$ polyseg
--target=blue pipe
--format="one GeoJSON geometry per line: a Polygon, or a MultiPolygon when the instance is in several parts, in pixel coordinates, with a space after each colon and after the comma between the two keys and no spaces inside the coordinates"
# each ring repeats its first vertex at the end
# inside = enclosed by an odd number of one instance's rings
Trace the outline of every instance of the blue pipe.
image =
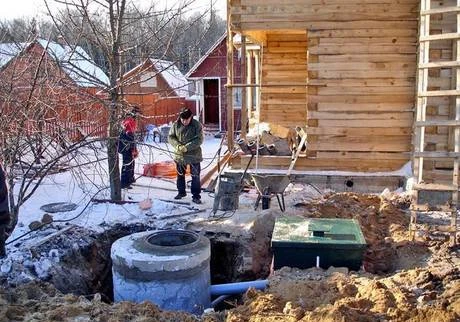
{"type": "Polygon", "coordinates": [[[229,295],[221,295],[211,302],[210,306],[211,308],[215,308],[218,304],[225,300],[229,297],[231,296],[229,295]]]}
{"type": "Polygon", "coordinates": [[[240,294],[245,292],[251,287],[260,290],[264,290],[267,286],[269,280],[254,280],[256,281],[241,282],[222,284],[210,285],[210,295],[213,296],[227,295],[240,294]]]}

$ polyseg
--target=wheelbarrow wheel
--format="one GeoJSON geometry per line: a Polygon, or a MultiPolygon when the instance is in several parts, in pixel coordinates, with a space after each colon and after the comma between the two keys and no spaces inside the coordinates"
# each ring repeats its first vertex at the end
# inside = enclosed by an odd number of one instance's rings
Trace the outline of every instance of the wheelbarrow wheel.
{"type": "Polygon", "coordinates": [[[266,196],[262,197],[262,208],[263,210],[271,208],[270,207],[270,198],[268,197],[264,197],[266,196]]]}
{"type": "Polygon", "coordinates": [[[269,189],[268,187],[264,189],[262,199],[262,208],[263,210],[271,208],[270,207],[270,201],[271,199],[269,195],[269,189]]]}

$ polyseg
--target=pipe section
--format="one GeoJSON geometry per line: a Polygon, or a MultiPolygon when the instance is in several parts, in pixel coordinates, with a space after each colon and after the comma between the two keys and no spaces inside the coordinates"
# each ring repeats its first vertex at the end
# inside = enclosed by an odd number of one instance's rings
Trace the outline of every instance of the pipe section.
{"type": "Polygon", "coordinates": [[[259,290],[264,290],[267,286],[269,280],[257,280],[253,281],[241,282],[222,284],[210,285],[210,296],[230,295],[243,293],[247,291],[248,289],[252,287],[259,290]]]}

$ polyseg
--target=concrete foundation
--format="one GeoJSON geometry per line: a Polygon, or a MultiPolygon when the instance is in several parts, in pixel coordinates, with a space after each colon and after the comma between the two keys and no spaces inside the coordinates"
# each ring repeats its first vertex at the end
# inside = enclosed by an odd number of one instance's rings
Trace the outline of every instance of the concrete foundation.
{"type": "MultiPolygon", "coordinates": [[[[405,188],[406,183],[406,179],[404,176],[394,175],[378,176],[380,175],[356,175],[334,174],[294,174],[289,175],[291,183],[300,183],[311,184],[320,189],[330,189],[337,192],[375,193],[381,193],[386,187],[390,190],[395,190],[399,188],[405,188]]],[[[234,171],[225,171],[223,175],[237,179],[241,178],[242,172],[232,170],[234,171]]],[[[279,172],[272,172],[266,171],[259,174],[268,175],[279,175],[279,172]]],[[[251,178],[251,173],[249,170],[245,178],[249,181],[251,178]]]]}

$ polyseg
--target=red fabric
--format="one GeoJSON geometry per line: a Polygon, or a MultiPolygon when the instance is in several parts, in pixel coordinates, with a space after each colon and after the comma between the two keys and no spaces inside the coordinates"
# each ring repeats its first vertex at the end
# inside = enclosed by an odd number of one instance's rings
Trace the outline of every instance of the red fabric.
{"type": "Polygon", "coordinates": [[[136,130],[136,122],[134,118],[130,117],[129,117],[124,120],[123,119],[122,125],[124,129],[127,133],[134,133],[136,130]]]}

